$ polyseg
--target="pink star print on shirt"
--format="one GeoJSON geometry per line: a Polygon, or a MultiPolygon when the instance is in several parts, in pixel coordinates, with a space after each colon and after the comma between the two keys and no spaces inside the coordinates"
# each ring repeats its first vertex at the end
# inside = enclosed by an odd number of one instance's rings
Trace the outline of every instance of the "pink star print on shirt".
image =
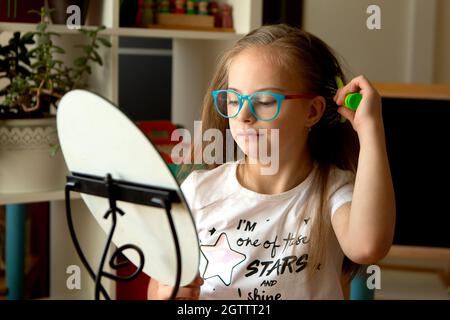
{"type": "Polygon", "coordinates": [[[227,286],[231,284],[233,270],[236,266],[244,261],[247,256],[232,249],[230,245],[226,234],[222,232],[214,245],[202,245],[201,250],[203,255],[206,260],[206,267],[203,276],[204,280],[216,276],[227,286]]]}

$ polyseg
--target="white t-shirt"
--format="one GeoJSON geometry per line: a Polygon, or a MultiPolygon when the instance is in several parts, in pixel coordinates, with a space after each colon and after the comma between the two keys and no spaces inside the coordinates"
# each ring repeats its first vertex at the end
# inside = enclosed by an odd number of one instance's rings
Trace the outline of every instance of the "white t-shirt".
{"type": "MultiPolygon", "coordinates": [[[[200,274],[205,281],[201,289],[200,299],[342,299],[341,276],[343,253],[333,231],[329,232],[329,237],[326,247],[325,259],[308,278],[306,268],[308,267],[309,227],[313,218],[307,211],[305,216],[299,217],[306,193],[317,169],[317,165],[304,181],[292,189],[282,193],[269,195],[257,193],[241,186],[236,177],[237,162],[226,163],[212,170],[201,170],[192,172],[180,186],[192,212],[198,233],[201,249],[200,274]]],[[[331,216],[341,205],[352,200],[354,174],[333,167],[330,173],[331,186],[329,193],[331,216]]]]}

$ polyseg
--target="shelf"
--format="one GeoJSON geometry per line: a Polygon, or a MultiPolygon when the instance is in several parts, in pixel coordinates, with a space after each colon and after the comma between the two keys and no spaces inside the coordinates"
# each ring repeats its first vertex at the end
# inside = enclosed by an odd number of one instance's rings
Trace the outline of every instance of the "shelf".
{"type": "MultiPolygon", "coordinates": [[[[230,32],[208,31],[181,30],[163,29],[139,28],[107,28],[100,34],[111,36],[161,38],[186,39],[223,40],[236,40],[242,37],[244,35],[230,32]]],[[[25,23],[0,23],[0,30],[12,32],[18,31],[22,32],[31,32],[35,31],[35,24],[25,23]]],[[[64,25],[50,25],[48,30],[62,34],[75,35],[80,33],[78,31],[69,29],[64,25]]],[[[93,29],[92,25],[85,27],[93,29]]]]}
{"type": "MultiPolygon", "coordinates": [[[[0,31],[13,32],[17,31],[24,32],[32,32],[36,31],[36,24],[32,23],[16,23],[0,22],[0,31]]],[[[70,29],[65,25],[49,25],[48,30],[51,31],[56,32],[60,34],[69,34],[67,35],[74,34],[72,35],[80,34],[78,30],[74,29],[70,29]]],[[[106,35],[110,35],[112,30],[111,28],[108,28],[100,33],[106,35]]],[[[94,29],[96,26],[83,26],[84,28],[89,29],[94,29]]]]}
{"type": "Polygon", "coordinates": [[[194,39],[217,40],[236,40],[242,37],[244,35],[230,32],[206,31],[182,30],[162,29],[140,28],[117,28],[111,31],[114,35],[132,37],[149,37],[162,38],[185,39],[194,39]]]}
{"type": "Polygon", "coordinates": [[[382,97],[396,98],[415,99],[430,99],[432,100],[437,99],[450,100],[450,85],[442,84],[417,84],[395,83],[374,83],[375,88],[379,91],[382,97]]]}
{"type": "MultiPolygon", "coordinates": [[[[0,205],[14,204],[35,203],[39,202],[56,201],[61,201],[65,199],[64,190],[56,190],[52,191],[33,193],[20,193],[4,194],[0,194],[0,205]]],[[[79,194],[71,193],[71,199],[77,199],[81,198],[79,194]]]]}

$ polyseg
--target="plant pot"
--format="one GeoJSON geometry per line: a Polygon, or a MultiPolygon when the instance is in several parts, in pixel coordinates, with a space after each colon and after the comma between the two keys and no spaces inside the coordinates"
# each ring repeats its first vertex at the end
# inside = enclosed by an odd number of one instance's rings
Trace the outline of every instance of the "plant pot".
{"type": "Polygon", "coordinates": [[[57,151],[55,155],[52,155],[52,146],[58,143],[55,118],[40,119],[6,120],[0,121],[0,194],[41,192],[57,190],[63,190],[68,171],[63,158],[61,151],[57,151]]]}
{"type": "Polygon", "coordinates": [[[51,13],[51,19],[54,24],[65,24],[70,14],[67,13],[67,8],[72,5],[76,5],[80,8],[81,12],[81,25],[85,24],[87,14],[89,5],[89,0],[47,0],[48,7],[56,10],[51,13]]]}

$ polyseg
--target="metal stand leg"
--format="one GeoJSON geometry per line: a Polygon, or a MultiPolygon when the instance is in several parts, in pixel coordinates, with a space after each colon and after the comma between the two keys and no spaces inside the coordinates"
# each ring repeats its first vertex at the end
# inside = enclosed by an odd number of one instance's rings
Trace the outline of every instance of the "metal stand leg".
{"type": "Polygon", "coordinates": [[[23,204],[6,205],[6,268],[5,272],[6,276],[6,283],[8,290],[7,295],[7,299],[14,300],[24,299],[24,271],[25,249],[25,230],[26,206],[23,204]]]}
{"type": "Polygon", "coordinates": [[[140,257],[138,267],[134,273],[124,276],[118,276],[115,274],[103,271],[119,217],[125,214],[116,204],[117,201],[123,201],[165,209],[172,234],[176,252],[177,264],[175,284],[172,291],[170,299],[175,299],[181,280],[181,253],[179,241],[171,211],[173,203],[180,203],[180,199],[175,191],[156,187],[134,184],[130,182],[113,180],[111,174],[107,174],[105,178],[90,176],[78,173],[67,177],[67,182],[65,188],[65,193],[66,213],[69,230],[77,252],[84,265],[95,282],[95,299],[100,301],[101,295],[108,301],[110,297],[102,285],[101,281],[103,276],[116,281],[130,281],[136,278],[143,269],[145,261],[142,249],[135,245],[131,244],[126,244],[117,248],[111,256],[109,262],[109,266],[115,270],[125,267],[127,263],[124,264],[117,261],[117,257],[125,251],[130,249],[135,251],[140,257]],[[96,274],[85,257],[82,249],[77,238],[73,222],[70,201],[70,192],[77,192],[104,197],[109,200],[109,208],[103,217],[106,219],[111,218],[112,222],[100,263],[96,274]]]}

